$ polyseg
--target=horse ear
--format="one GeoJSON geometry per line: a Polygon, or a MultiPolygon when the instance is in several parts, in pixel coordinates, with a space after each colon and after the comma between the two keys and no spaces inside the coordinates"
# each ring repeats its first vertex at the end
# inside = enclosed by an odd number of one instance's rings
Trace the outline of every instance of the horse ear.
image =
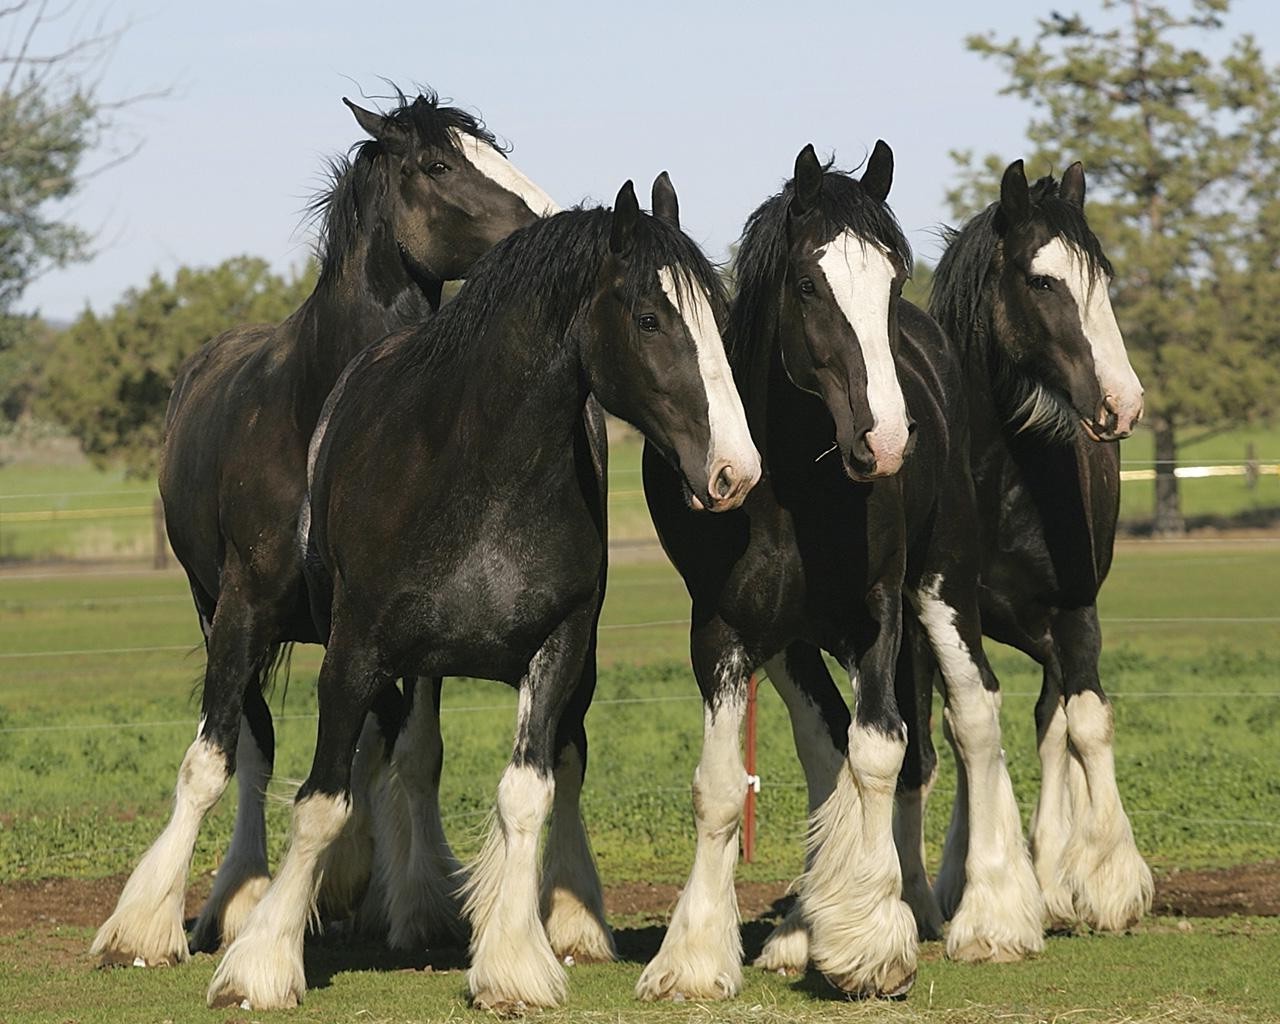
{"type": "Polygon", "coordinates": [[[668,172],[663,170],[654,181],[651,193],[652,212],[655,217],[674,228],[679,229],[679,208],[678,197],[669,177],[668,172]]]}
{"type": "Polygon", "coordinates": [[[1010,164],[1006,169],[1002,178],[1000,199],[997,220],[997,228],[1001,233],[1026,219],[1030,210],[1029,189],[1025,174],[1023,161],[1019,159],[1010,164]]]}
{"type": "Polygon", "coordinates": [[[375,140],[393,150],[402,151],[407,147],[408,138],[405,132],[390,119],[380,114],[362,108],[343,96],[343,103],[351,110],[362,129],[375,140]]]}
{"type": "Polygon", "coordinates": [[[632,181],[628,179],[620,189],[615,200],[611,221],[610,250],[617,255],[626,255],[632,247],[635,231],[640,218],[640,212],[632,181]]]}
{"type": "Polygon", "coordinates": [[[1084,204],[1086,187],[1084,170],[1081,162],[1077,161],[1069,166],[1063,174],[1059,189],[1059,194],[1061,198],[1082,208],[1084,204]]]}
{"type": "Polygon", "coordinates": [[[860,181],[865,191],[878,202],[884,202],[888,195],[892,184],[893,172],[893,151],[883,140],[877,140],[860,181]]]}
{"type": "Polygon", "coordinates": [[[823,169],[811,142],[801,150],[796,159],[794,173],[794,196],[791,206],[791,212],[798,215],[809,211],[818,205],[822,187],[823,169]]]}

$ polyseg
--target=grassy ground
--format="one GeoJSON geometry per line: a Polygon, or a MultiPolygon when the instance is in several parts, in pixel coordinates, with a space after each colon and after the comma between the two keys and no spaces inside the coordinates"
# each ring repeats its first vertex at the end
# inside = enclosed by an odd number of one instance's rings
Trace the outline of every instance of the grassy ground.
{"type": "MultiPolygon", "coordinates": [[[[181,574],[107,570],[66,576],[18,567],[0,577],[0,879],[100,878],[129,870],[168,812],[174,773],[198,717],[190,693],[204,666],[196,624],[181,574]]],[[[1118,775],[1140,847],[1158,870],[1234,864],[1275,857],[1280,844],[1280,781],[1274,757],[1280,707],[1280,542],[1123,543],[1102,606],[1107,643],[1102,678],[1116,699],[1118,775]]],[[[889,1021],[1280,1021],[1280,987],[1265,964],[1280,962],[1280,922],[1260,918],[1178,923],[1157,918],[1125,937],[1053,939],[1044,957],[1028,964],[975,968],[947,963],[929,946],[916,988],[906,1005],[855,1006],[823,1000],[819,984],[749,974],[744,996],[727,1006],[636,1006],[629,995],[643,960],[657,948],[659,919],[618,920],[631,962],[572,971],[570,1009],[544,1015],[547,1021],[824,1020],[871,1017],[889,1021]]],[[[700,742],[700,713],[685,655],[687,598],[665,561],[615,566],[601,640],[602,678],[589,723],[593,757],[583,804],[606,882],[682,882],[691,857],[689,783],[700,742]]],[[[273,1016],[204,1011],[201,997],[215,961],[205,956],[179,970],[101,974],[87,970],[88,930],[37,925],[0,941],[0,1021],[249,1021],[273,1016]]],[[[313,995],[293,1020],[398,1022],[466,1017],[462,975],[358,951],[355,956],[317,944],[307,952],[313,995]]],[[[504,686],[479,681],[449,681],[445,695],[444,815],[460,854],[472,854],[510,744],[514,702],[504,686]]],[[[801,869],[804,793],[781,703],[766,686],[761,691],[758,859],[738,876],[765,882],[793,878],[801,869]]],[[[1018,797],[1028,813],[1039,781],[1030,711],[1040,679],[1025,658],[998,648],[992,656],[1005,687],[1005,743],[1018,797]]],[[[304,777],[313,745],[317,648],[298,648],[288,689],[276,693],[281,778],[304,777]]],[[[229,836],[235,797],[230,792],[201,835],[194,871],[208,875],[229,836]]],[[[955,773],[944,750],[940,781],[929,814],[930,859],[936,863],[955,773]]],[[[621,445],[613,461],[615,503],[639,488],[638,447],[621,445]]],[[[270,809],[274,859],[287,828],[287,783],[270,809]]],[[[632,513],[615,504],[614,524],[648,522],[641,502],[632,513]]]]}
{"type": "MultiPolygon", "coordinates": [[[[0,673],[0,788],[8,797],[0,828],[0,879],[114,873],[127,869],[166,813],[174,772],[197,718],[190,692],[202,668],[195,620],[177,572],[45,578],[0,577],[0,673]]],[[[1108,640],[1102,676],[1116,698],[1118,774],[1141,844],[1157,866],[1209,866],[1274,856],[1280,833],[1280,779],[1274,771],[1274,738],[1280,723],[1280,544],[1264,542],[1127,545],[1121,548],[1102,608],[1108,640]]],[[[681,881],[690,853],[688,787],[700,742],[700,715],[684,652],[687,604],[679,581],[664,563],[616,566],[603,622],[601,684],[588,724],[593,745],[585,808],[607,878],[681,881]]],[[[509,747],[514,698],[504,686],[482,681],[450,681],[445,690],[445,809],[461,850],[471,851],[509,747]]],[[[799,871],[804,796],[782,705],[767,687],[761,690],[760,855],[746,877],[784,879],[799,871]]],[[[1005,739],[1017,794],[1028,809],[1038,782],[1030,708],[1040,681],[1026,658],[997,648],[992,655],[1005,686],[1005,739]]],[[[300,780],[307,772],[314,733],[317,648],[298,648],[287,693],[277,692],[280,776],[300,780]]],[[[195,868],[210,870],[230,828],[233,800],[227,799],[202,837],[195,868]]],[[[928,823],[935,850],[943,830],[952,774],[945,764],[928,823]]],[[[276,838],[284,833],[286,807],[273,807],[276,838]]]]}
{"type": "MultiPolygon", "coordinates": [[[[1054,938],[1040,958],[1022,964],[976,967],[945,962],[936,943],[925,946],[917,985],[906,1002],[854,1004],[830,999],[819,978],[788,979],[748,969],[742,996],[724,1004],[637,1004],[630,995],[642,966],[637,962],[572,968],[568,1006],[536,1015],[541,1022],[680,1024],[783,1022],[874,1022],[878,1024],[989,1024],[1028,1024],[1045,1021],[1130,1024],[1231,1024],[1280,1020],[1280,1001],[1270,964],[1280,959],[1280,922],[1274,919],[1239,919],[1228,922],[1197,922],[1186,931],[1167,919],[1153,921],[1129,936],[1054,938]]],[[[216,960],[202,955],[177,970],[94,972],[80,961],[51,972],[37,937],[0,940],[0,1020],[14,1024],[76,1021],[128,1024],[199,1021],[232,1024],[277,1020],[381,1024],[479,1019],[465,1004],[465,978],[459,970],[423,972],[404,962],[389,969],[371,970],[364,958],[314,944],[306,952],[310,996],[300,1009],[281,1013],[204,1010],[202,1000],[216,960]]],[[[619,935],[641,958],[657,936],[642,924],[619,935]]],[[[90,932],[68,936],[88,944],[90,932]]]]}

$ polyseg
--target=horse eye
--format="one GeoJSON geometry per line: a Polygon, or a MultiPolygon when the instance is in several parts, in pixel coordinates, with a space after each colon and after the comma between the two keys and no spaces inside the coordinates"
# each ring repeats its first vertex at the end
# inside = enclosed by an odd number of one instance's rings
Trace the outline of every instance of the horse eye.
{"type": "Polygon", "coordinates": [[[652,314],[644,314],[638,317],[638,324],[641,330],[650,333],[657,332],[659,328],[659,322],[657,317],[652,314]]]}
{"type": "Polygon", "coordinates": [[[1027,278],[1027,284],[1031,289],[1039,291],[1046,291],[1051,290],[1053,282],[1052,278],[1046,276],[1034,275],[1027,278]]]}
{"type": "Polygon", "coordinates": [[[448,165],[440,161],[434,161],[426,168],[426,173],[433,177],[440,177],[451,169],[448,165]]]}
{"type": "Polygon", "coordinates": [[[812,279],[808,277],[800,278],[799,284],[799,288],[802,294],[811,295],[816,293],[816,287],[812,279]]]}

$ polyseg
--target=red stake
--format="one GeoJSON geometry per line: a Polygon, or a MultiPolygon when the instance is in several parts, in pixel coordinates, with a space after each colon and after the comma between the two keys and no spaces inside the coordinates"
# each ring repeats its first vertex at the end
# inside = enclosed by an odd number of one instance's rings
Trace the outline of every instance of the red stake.
{"type": "Polygon", "coordinates": [[[753,859],[755,840],[755,801],[759,788],[759,779],[756,773],[757,695],[757,680],[754,674],[749,678],[746,714],[745,760],[748,786],[745,800],[743,830],[743,858],[745,863],[751,863],[753,859]]]}

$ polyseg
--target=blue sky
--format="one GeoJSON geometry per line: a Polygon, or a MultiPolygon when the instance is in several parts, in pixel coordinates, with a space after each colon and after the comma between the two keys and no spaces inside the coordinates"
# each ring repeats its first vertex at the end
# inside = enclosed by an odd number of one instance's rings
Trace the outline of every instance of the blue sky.
{"type": "MultiPolygon", "coordinates": [[[[553,0],[453,4],[251,0],[120,0],[103,7],[109,23],[131,22],[104,77],[104,94],[119,97],[170,85],[172,95],[131,108],[122,127],[143,145],[134,158],[93,178],[66,208],[76,222],[98,234],[98,255],[90,262],[47,274],[30,289],[23,305],[55,319],[71,319],[88,304],[102,311],[156,270],[169,276],[180,265],[210,265],[241,252],[265,257],[282,270],[304,260],[310,243],[300,212],[318,183],[324,156],[344,150],[361,135],[340,97],[385,93],[384,77],[406,88],[422,82],[482,116],[513,147],[512,160],[564,205],[582,200],[611,201],[622,181],[631,176],[644,195],[657,172],[668,169],[680,195],[683,225],[713,258],[722,258],[750,212],[789,175],[797,151],[808,141],[846,167],[858,164],[879,137],[894,147],[897,169],[890,201],[920,254],[936,259],[932,227],[946,218],[944,191],[955,175],[948,151],[961,148],[1019,158],[1027,114],[1018,101],[997,95],[1003,81],[998,67],[964,50],[965,35],[986,30],[1027,38],[1048,9],[1096,11],[1095,0],[1076,5],[1045,0],[973,0],[969,3],[799,2],[762,4],[655,0],[633,5],[553,0]]],[[[1280,7],[1267,0],[1235,3],[1226,35],[1254,32],[1272,60],[1280,58],[1280,7]]]]}

